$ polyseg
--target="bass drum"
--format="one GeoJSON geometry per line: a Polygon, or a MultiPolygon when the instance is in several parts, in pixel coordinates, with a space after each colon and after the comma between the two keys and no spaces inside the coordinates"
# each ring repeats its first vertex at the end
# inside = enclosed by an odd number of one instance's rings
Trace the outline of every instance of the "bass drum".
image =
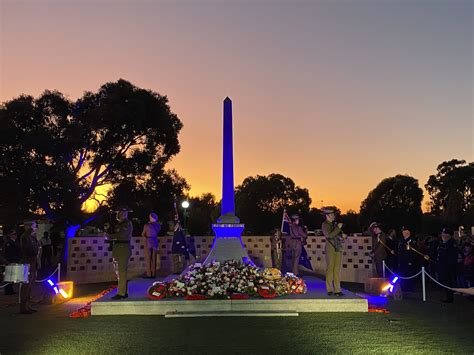
{"type": "Polygon", "coordinates": [[[29,268],[29,264],[8,264],[10,265],[6,265],[4,275],[4,282],[10,282],[17,283],[21,282],[26,283],[28,282],[29,268]]]}

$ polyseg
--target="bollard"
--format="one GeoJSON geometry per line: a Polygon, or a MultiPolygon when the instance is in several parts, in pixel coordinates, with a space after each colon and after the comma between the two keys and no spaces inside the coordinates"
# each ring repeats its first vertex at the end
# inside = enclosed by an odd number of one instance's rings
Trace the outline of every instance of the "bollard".
{"type": "Polygon", "coordinates": [[[425,276],[425,269],[423,265],[422,270],[422,288],[423,298],[423,302],[427,301],[426,300],[426,293],[425,276]]]}

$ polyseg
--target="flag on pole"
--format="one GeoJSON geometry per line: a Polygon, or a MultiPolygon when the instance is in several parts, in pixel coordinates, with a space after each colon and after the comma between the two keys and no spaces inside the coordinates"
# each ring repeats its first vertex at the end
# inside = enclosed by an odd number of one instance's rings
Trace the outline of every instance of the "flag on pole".
{"type": "Polygon", "coordinates": [[[283,212],[282,222],[281,227],[281,232],[285,234],[289,235],[290,233],[291,220],[288,215],[287,212],[286,207],[283,212]]]}
{"type": "Polygon", "coordinates": [[[172,253],[175,254],[180,254],[184,255],[187,259],[189,258],[188,247],[187,249],[186,239],[181,226],[178,212],[177,207],[175,201],[174,206],[175,213],[174,222],[175,224],[172,245],[172,253]]]}

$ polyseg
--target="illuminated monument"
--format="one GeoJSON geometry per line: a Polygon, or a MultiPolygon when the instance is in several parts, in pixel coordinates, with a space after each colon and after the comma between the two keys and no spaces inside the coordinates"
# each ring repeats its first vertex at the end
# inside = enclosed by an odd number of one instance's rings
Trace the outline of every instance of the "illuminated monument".
{"type": "Polygon", "coordinates": [[[233,149],[232,107],[232,102],[230,98],[226,97],[224,101],[223,120],[223,164],[221,214],[216,223],[212,226],[215,236],[212,247],[204,263],[206,264],[215,261],[223,261],[232,259],[246,263],[252,263],[242,241],[241,236],[244,229],[244,224],[241,224],[239,219],[235,214],[234,191],[233,149]]]}

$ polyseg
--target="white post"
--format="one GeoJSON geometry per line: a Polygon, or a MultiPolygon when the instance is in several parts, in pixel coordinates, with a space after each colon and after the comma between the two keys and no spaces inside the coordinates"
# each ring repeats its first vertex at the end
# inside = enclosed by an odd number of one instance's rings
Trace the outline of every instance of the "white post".
{"type": "Polygon", "coordinates": [[[423,298],[423,302],[426,302],[426,294],[425,277],[425,269],[423,265],[422,270],[422,286],[423,298]]]}
{"type": "Polygon", "coordinates": [[[382,260],[382,267],[383,277],[385,280],[386,275],[385,274],[385,260],[382,260]]]}
{"type": "Polygon", "coordinates": [[[57,275],[58,275],[57,279],[57,283],[59,283],[61,279],[61,263],[58,263],[57,275]]]}

